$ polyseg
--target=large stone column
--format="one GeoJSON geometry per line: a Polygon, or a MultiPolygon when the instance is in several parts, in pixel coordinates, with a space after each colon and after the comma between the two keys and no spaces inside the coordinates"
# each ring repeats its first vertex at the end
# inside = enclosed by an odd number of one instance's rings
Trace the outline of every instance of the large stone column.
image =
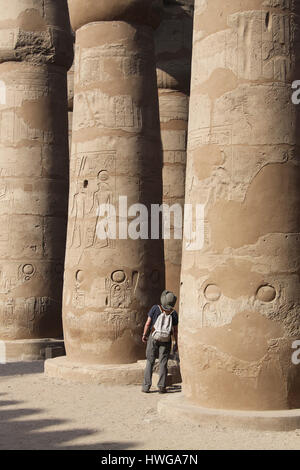
{"type": "MultiPolygon", "coordinates": [[[[171,207],[174,204],[179,204],[183,210],[185,187],[186,152],[191,64],[193,20],[193,0],[182,1],[174,0],[164,4],[162,21],[155,34],[155,44],[161,129],[161,136],[163,148],[163,202],[171,207]]],[[[172,227],[171,239],[164,239],[164,245],[166,280],[166,288],[172,291],[177,295],[179,304],[179,294],[182,248],[182,239],[174,239],[174,227],[172,227]]]]}
{"type": "MultiPolygon", "coordinates": [[[[69,4],[72,26],[76,33],[75,74],[69,217],[64,293],[63,319],[67,358],[63,361],[48,361],[47,374],[61,374],[67,377],[75,377],[70,368],[76,361],[82,365],[76,371],[84,381],[89,374],[96,374],[99,381],[132,382],[131,370],[137,371],[140,380],[142,367],[134,365],[138,359],[144,358],[145,348],[140,339],[148,308],[158,300],[164,284],[163,246],[161,240],[130,239],[126,234],[126,217],[119,208],[119,197],[127,197],[128,209],[132,204],[142,203],[149,207],[151,203],[161,203],[162,170],[157,91],[151,9],[152,1],[132,2],[110,1],[98,2],[88,7],[77,0],[71,0],[69,4]],[[97,236],[97,225],[102,219],[96,214],[100,204],[110,204],[116,209],[117,221],[117,237],[101,239],[97,236]],[[127,364],[120,368],[118,364],[127,364]],[[120,238],[119,229],[123,230],[120,238]]],[[[128,221],[133,222],[133,212],[128,221]]]]}
{"type": "MultiPolygon", "coordinates": [[[[204,204],[204,245],[196,251],[183,250],[182,272],[180,352],[185,396],[195,417],[211,416],[218,420],[231,413],[215,414],[196,407],[232,410],[288,410],[300,407],[300,367],[292,364],[292,342],[300,337],[300,307],[299,271],[300,263],[300,232],[299,108],[292,103],[291,81],[299,77],[299,6],[290,1],[235,1],[197,0],[195,13],[186,192],[186,203],[204,204]]],[[[248,424],[287,428],[299,426],[299,412],[272,413],[237,413],[234,418],[248,424]]]]}
{"type": "Polygon", "coordinates": [[[35,0],[9,1],[1,0],[0,51],[0,75],[1,93],[0,116],[0,220],[1,224],[0,247],[0,339],[4,353],[0,360],[39,359],[45,355],[45,347],[57,344],[45,339],[62,337],[61,304],[67,216],[68,184],[67,96],[66,77],[72,62],[72,46],[67,4],[66,0],[40,1],[35,0]]]}
{"type": "MultiPolygon", "coordinates": [[[[73,61],[72,67],[69,69],[67,77],[68,99],[68,118],[69,140],[69,148],[71,152],[72,136],[73,114],[74,96],[74,73],[75,65],[73,61]]],[[[75,44],[75,33],[73,36],[74,42],[75,44]]]]}

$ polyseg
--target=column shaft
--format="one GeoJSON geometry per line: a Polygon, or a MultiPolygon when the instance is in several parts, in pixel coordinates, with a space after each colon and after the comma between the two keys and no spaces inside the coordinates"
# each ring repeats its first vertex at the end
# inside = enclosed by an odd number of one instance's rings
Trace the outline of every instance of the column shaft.
{"type": "MultiPolygon", "coordinates": [[[[144,357],[144,347],[141,341],[142,330],[147,311],[158,299],[164,283],[163,256],[161,240],[133,239],[124,234],[127,239],[120,239],[120,224],[127,224],[126,214],[119,209],[119,197],[126,196],[128,208],[134,204],[143,203],[150,209],[150,203],[161,203],[162,168],[153,38],[152,29],[148,25],[131,24],[121,21],[99,21],[82,26],[76,33],[75,81],[72,144],[68,239],[64,294],[64,327],[67,355],[74,360],[101,364],[133,362],[144,357]],[[107,237],[99,238],[97,228],[101,219],[96,211],[102,204],[110,204],[112,217],[116,209],[117,232],[115,237],[107,233],[107,237]]],[[[130,214],[128,223],[134,223],[134,213],[130,214]]],[[[142,224],[140,231],[146,227],[142,224]]]]}
{"type": "Polygon", "coordinates": [[[1,226],[0,247],[0,340],[8,340],[62,337],[61,306],[63,273],[67,218],[68,183],[67,96],[66,74],[72,60],[71,39],[66,1],[42,2],[27,0],[10,2],[0,1],[2,16],[0,31],[0,83],[1,89],[0,112],[0,219],[1,226]]]}
{"type": "Polygon", "coordinates": [[[300,368],[292,363],[293,339],[299,339],[299,327],[300,207],[299,136],[299,107],[293,105],[291,84],[299,70],[299,8],[295,2],[281,1],[277,2],[245,1],[217,2],[213,0],[202,1],[197,0],[195,16],[186,190],[186,203],[204,205],[204,239],[204,248],[191,251],[184,247],[182,266],[181,313],[181,332],[180,345],[185,395],[195,403],[205,407],[252,410],[286,409],[300,406],[300,368]]]}

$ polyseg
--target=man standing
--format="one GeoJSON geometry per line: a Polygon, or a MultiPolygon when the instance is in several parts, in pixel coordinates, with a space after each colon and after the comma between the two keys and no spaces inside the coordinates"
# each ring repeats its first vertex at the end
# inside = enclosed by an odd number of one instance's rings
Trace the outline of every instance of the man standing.
{"type": "Polygon", "coordinates": [[[178,315],[174,308],[177,298],[171,291],[164,290],[161,296],[161,305],[153,305],[148,314],[148,318],[144,328],[142,342],[147,343],[146,354],[147,362],[145,372],[142,392],[149,393],[152,383],[152,376],[155,360],[158,356],[160,365],[159,372],[159,376],[158,387],[159,393],[166,393],[167,366],[169,357],[171,351],[172,335],[174,336],[174,349],[177,350],[178,330],[178,315]]]}

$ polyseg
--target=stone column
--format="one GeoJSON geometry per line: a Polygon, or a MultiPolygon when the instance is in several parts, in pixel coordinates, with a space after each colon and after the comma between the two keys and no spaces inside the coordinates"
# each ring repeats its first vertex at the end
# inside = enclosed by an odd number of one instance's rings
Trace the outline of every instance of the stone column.
{"type": "MultiPolygon", "coordinates": [[[[187,133],[192,45],[193,17],[193,0],[178,1],[174,0],[165,4],[161,23],[155,34],[155,43],[161,128],[161,136],[163,148],[163,202],[170,207],[174,204],[179,204],[183,210],[184,201],[187,133]]],[[[164,244],[166,279],[166,289],[173,291],[179,298],[179,292],[182,250],[182,239],[174,239],[174,226],[172,226],[171,239],[165,239],[164,244]]]]}
{"type": "MultiPolygon", "coordinates": [[[[232,410],[288,410],[300,407],[300,367],[292,363],[292,344],[300,335],[300,297],[299,282],[300,254],[300,233],[299,108],[292,103],[292,81],[299,77],[299,6],[289,1],[235,1],[197,0],[195,13],[186,192],[186,203],[204,204],[204,244],[193,251],[184,248],[182,266],[180,351],[185,396],[189,403],[202,407],[232,410]]],[[[249,425],[287,428],[299,425],[300,412],[258,413],[235,414],[236,421],[242,420],[249,425]]],[[[204,410],[191,405],[194,416],[203,417],[204,410]]],[[[219,420],[229,414],[218,414],[219,420]]],[[[218,416],[207,411],[206,416],[218,416]]]]}
{"type": "MultiPolygon", "coordinates": [[[[69,135],[69,148],[71,151],[72,135],[73,113],[74,95],[74,74],[75,64],[73,63],[71,68],[69,69],[67,77],[68,97],[68,113],[69,135]]],[[[73,36],[74,44],[75,42],[75,33],[73,36]]]]}
{"type": "MultiPolygon", "coordinates": [[[[153,35],[150,10],[152,2],[147,0],[139,2],[103,1],[88,8],[80,1],[69,1],[72,28],[76,31],[75,77],[68,235],[64,293],[63,318],[67,360],[47,363],[47,373],[71,377],[66,369],[73,362],[80,362],[85,379],[88,375],[87,364],[99,365],[89,369],[90,374],[99,371],[98,380],[103,381],[131,382],[130,374],[133,366],[140,380],[142,368],[133,364],[145,357],[145,347],[141,341],[141,336],[148,309],[157,302],[164,285],[163,245],[161,240],[134,239],[128,238],[126,224],[126,213],[119,208],[119,197],[127,198],[127,207],[143,202],[149,209],[150,203],[161,203],[162,167],[153,35]],[[102,220],[97,211],[102,204],[111,204],[110,216],[116,211],[116,238],[107,232],[105,237],[99,238],[97,228],[102,220]],[[120,369],[118,364],[129,364],[120,369]]],[[[129,223],[134,224],[134,211],[129,218],[129,223]]]]}
{"type": "Polygon", "coordinates": [[[1,1],[0,50],[0,82],[1,88],[0,121],[0,221],[1,225],[0,246],[0,340],[4,342],[1,349],[6,352],[0,360],[38,359],[45,356],[45,348],[57,345],[45,338],[62,338],[61,305],[67,214],[68,180],[67,99],[66,77],[68,68],[72,62],[72,47],[67,4],[66,0],[46,1],[27,0],[1,1]]]}

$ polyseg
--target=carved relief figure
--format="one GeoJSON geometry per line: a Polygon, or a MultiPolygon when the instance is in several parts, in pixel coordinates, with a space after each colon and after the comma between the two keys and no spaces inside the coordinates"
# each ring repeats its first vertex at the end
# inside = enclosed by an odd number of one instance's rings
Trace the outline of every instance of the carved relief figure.
{"type": "MultiPolygon", "coordinates": [[[[110,217],[111,214],[109,205],[113,204],[113,193],[111,189],[109,178],[109,174],[107,170],[103,170],[98,173],[97,184],[97,189],[94,194],[93,201],[93,206],[91,212],[95,213],[97,214],[98,208],[102,205],[106,205],[108,210],[107,211],[107,217],[110,217]]],[[[109,247],[111,244],[111,238],[106,227],[105,231],[107,236],[106,239],[101,239],[96,236],[96,229],[99,218],[97,215],[93,232],[93,245],[95,244],[97,248],[109,247]]]]}
{"type": "Polygon", "coordinates": [[[82,247],[82,250],[93,247],[98,248],[112,247],[113,243],[108,232],[106,239],[99,239],[96,234],[96,230],[98,221],[98,209],[100,205],[109,205],[113,203],[114,197],[114,187],[111,176],[109,172],[114,166],[115,162],[114,153],[110,154],[106,152],[102,154],[93,154],[83,157],[76,162],[77,184],[77,191],[74,196],[70,214],[74,218],[72,230],[70,246],[77,248],[82,247]]]}
{"type": "Polygon", "coordinates": [[[14,299],[10,297],[6,300],[4,312],[4,325],[8,326],[9,325],[13,323],[14,307],[14,299]]]}
{"type": "Polygon", "coordinates": [[[73,204],[71,209],[70,216],[74,218],[71,240],[70,246],[75,246],[73,247],[78,248],[81,246],[84,239],[84,229],[83,225],[84,221],[86,200],[87,190],[83,184],[77,193],[73,196],[73,204]]]}

